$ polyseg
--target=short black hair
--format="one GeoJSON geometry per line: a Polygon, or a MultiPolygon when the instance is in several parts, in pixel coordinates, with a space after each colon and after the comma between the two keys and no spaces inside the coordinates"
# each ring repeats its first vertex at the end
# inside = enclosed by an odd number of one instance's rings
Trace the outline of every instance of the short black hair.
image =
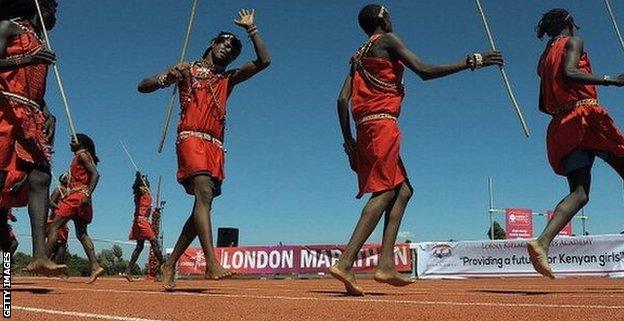
{"type": "Polygon", "coordinates": [[[563,30],[571,25],[574,25],[573,19],[569,12],[565,9],[561,8],[555,8],[543,14],[543,15],[535,29],[538,38],[542,40],[545,34],[551,37],[554,37],[560,34],[562,30],[563,30]]]}
{"type": "Polygon", "coordinates": [[[97,157],[96,152],[95,145],[92,139],[88,136],[85,134],[80,133],[76,134],[78,141],[79,144],[90,153],[96,165],[99,161],[99,158],[97,157]]]}
{"type": "Polygon", "coordinates": [[[214,44],[218,39],[224,36],[228,36],[231,37],[232,41],[232,45],[234,50],[234,58],[231,60],[235,60],[241,52],[242,50],[242,44],[239,38],[234,34],[230,32],[225,31],[221,31],[219,34],[210,41],[210,45],[204,52],[201,59],[205,59],[209,53],[211,51],[214,44]]]}
{"type": "Polygon", "coordinates": [[[383,18],[379,18],[379,14],[383,7],[377,4],[369,4],[361,9],[358,15],[358,22],[360,26],[366,34],[370,35],[374,32],[377,27],[382,26],[383,22],[383,18]]]}
{"type": "MultiPolygon", "coordinates": [[[[35,4],[35,0],[0,0],[0,21],[12,19],[17,18],[24,18],[29,19],[34,17],[37,13],[36,5],[35,4]]],[[[57,0],[38,0],[41,6],[51,3],[57,4],[57,0]]]]}

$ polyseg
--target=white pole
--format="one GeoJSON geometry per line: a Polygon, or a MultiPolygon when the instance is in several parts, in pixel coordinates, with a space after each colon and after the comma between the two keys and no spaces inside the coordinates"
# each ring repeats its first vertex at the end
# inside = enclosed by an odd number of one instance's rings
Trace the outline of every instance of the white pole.
{"type": "MultiPolygon", "coordinates": [[[[70,128],[71,134],[75,142],[79,142],[76,134],[76,130],[74,125],[66,95],[64,89],[57,66],[53,63],[53,68],[58,86],[59,86],[60,93],[63,101],[68,122],[70,128]]],[[[41,25],[46,43],[46,47],[52,52],[52,47],[43,18],[41,9],[38,0],[35,0],[35,3],[41,25]]]]}
{"type": "Polygon", "coordinates": [[[490,222],[490,239],[494,241],[494,226],[493,215],[494,211],[493,204],[493,196],[492,185],[493,185],[492,181],[492,177],[488,177],[488,184],[489,204],[489,208],[488,210],[490,222]]]}
{"type": "Polygon", "coordinates": [[[617,23],[614,15],[612,9],[608,0],[604,0],[607,10],[609,14],[615,31],[622,49],[623,51],[624,49],[624,41],[621,34],[617,23]]]}
{"type": "MultiPolygon", "coordinates": [[[[158,149],[158,153],[161,153],[163,149],[170,121],[172,116],[173,110],[173,105],[174,101],[177,91],[177,83],[174,87],[170,96],[167,108],[167,114],[163,128],[163,130],[159,144],[158,149]]],[[[193,0],[189,21],[181,53],[180,59],[180,63],[184,61],[186,55],[191,33],[196,11],[198,0],[193,0]]]]}
{"type": "MultiPolygon", "coordinates": [[[[527,138],[530,135],[529,130],[519,105],[517,101],[513,92],[506,73],[504,68],[505,67],[501,66],[499,67],[504,84],[508,94],[510,98],[515,112],[519,120],[524,133],[527,138]]],[[[496,47],[484,12],[479,1],[480,0],[475,0],[477,7],[482,19],[487,35],[490,45],[491,50],[495,52],[496,47]]]]}

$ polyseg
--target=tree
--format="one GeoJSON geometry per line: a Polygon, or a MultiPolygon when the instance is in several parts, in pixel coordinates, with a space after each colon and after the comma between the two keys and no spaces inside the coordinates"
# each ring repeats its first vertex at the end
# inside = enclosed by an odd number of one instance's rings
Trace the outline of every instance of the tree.
{"type": "MultiPolygon", "coordinates": [[[[506,239],[506,234],[505,230],[500,226],[500,224],[496,221],[493,222],[494,233],[494,237],[493,239],[506,239]]],[[[487,235],[489,239],[492,239],[491,227],[488,230],[487,235]]]]}
{"type": "Polygon", "coordinates": [[[12,260],[12,269],[15,274],[21,275],[23,271],[25,271],[26,268],[28,264],[32,259],[32,257],[22,252],[17,252],[13,255],[12,260]]]}
{"type": "Polygon", "coordinates": [[[67,275],[72,276],[90,276],[91,270],[90,262],[86,259],[75,254],[70,254],[69,252],[67,253],[68,257],[66,262],[67,266],[67,275]]]}

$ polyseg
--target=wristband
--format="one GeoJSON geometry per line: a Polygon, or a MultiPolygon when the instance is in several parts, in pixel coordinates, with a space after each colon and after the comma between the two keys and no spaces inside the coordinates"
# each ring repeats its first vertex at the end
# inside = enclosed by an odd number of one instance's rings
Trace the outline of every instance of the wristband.
{"type": "Polygon", "coordinates": [[[612,83],[610,83],[612,79],[609,75],[604,75],[602,78],[604,82],[605,87],[606,86],[608,86],[612,83]]]}

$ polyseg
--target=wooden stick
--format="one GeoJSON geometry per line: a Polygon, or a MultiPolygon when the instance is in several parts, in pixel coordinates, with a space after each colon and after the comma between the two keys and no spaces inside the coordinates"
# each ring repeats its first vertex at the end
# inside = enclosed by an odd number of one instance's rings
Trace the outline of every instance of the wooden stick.
{"type": "MultiPolygon", "coordinates": [[[[524,133],[526,137],[530,137],[529,129],[526,123],[522,112],[513,92],[506,73],[504,68],[505,67],[501,66],[499,67],[504,84],[508,94],[510,98],[515,112],[519,120],[524,133]]],[[[496,47],[485,15],[479,0],[475,0],[478,10],[482,19],[489,42],[491,50],[495,51],[496,47]]]]}
{"type": "MultiPolygon", "coordinates": [[[[169,100],[167,108],[167,113],[158,147],[158,153],[162,152],[172,115],[173,111],[173,106],[177,91],[177,84],[175,84],[171,94],[169,100]]],[[[196,11],[198,0],[193,0],[189,21],[180,58],[179,62],[183,62],[186,56],[188,46],[196,11]]]]}
{"type": "MultiPolygon", "coordinates": [[[[140,172],[139,168],[133,159],[126,147],[122,140],[119,141],[122,148],[130,161],[137,172],[140,172]]],[[[148,190],[150,194],[152,194],[150,189],[147,183],[141,174],[141,179],[143,183],[148,190]]]]}
{"type": "MultiPolygon", "coordinates": [[[[60,91],[63,102],[64,103],[65,111],[72,136],[75,142],[78,142],[76,131],[72,118],[69,106],[67,99],[58,69],[56,64],[57,63],[53,64],[53,68],[58,86],[60,91]]],[[[40,7],[39,0],[35,0],[36,7],[43,32],[45,38],[46,46],[48,50],[52,51],[52,47],[48,35],[44,20],[43,19],[42,12],[40,7]]]]}
{"type": "Polygon", "coordinates": [[[623,51],[624,51],[624,41],[621,34],[617,23],[614,15],[612,9],[608,0],[604,0],[607,10],[609,14],[615,31],[623,51]]]}

